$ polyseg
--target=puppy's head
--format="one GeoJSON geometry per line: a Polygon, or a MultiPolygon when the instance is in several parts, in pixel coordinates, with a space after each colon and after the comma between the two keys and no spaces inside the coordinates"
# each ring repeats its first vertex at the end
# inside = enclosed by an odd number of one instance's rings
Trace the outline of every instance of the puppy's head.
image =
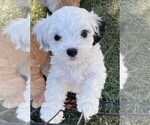
{"type": "Polygon", "coordinates": [[[41,46],[41,47],[48,51],[51,50],[54,56],[61,61],[68,63],[76,63],[76,64],[85,60],[89,55],[92,50],[94,45],[98,42],[104,29],[101,18],[97,16],[94,12],[89,12],[84,9],[83,9],[76,7],[64,7],[58,10],[49,17],[38,22],[34,29],[34,31],[41,46]]]}

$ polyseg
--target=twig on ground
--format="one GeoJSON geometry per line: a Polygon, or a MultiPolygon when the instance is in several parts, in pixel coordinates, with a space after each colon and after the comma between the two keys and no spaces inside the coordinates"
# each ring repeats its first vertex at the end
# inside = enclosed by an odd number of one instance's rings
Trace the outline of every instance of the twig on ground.
{"type": "Polygon", "coordinates": [[[81,114],[79,119],[77,125],[80,125],[80,123],[83,117],[83,111],[82,114],[81,114]]]}
{"type": "Polygon", "coordinates": [[[44,124],[44,125],[48,125],[50,121],[51,121],[63,110],[60,109],[51,119],[44,124]]]}

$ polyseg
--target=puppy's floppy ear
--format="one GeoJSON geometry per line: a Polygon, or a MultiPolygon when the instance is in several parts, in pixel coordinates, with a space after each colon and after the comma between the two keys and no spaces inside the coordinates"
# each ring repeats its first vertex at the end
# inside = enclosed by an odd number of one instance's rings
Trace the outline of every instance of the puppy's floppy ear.
{"type": "Polygon", "coordinates": [[[99,33],[94,32],[96,33],[94,35],[94,40],[93,45],[94,45],[100,41],[105,32],[105,29],[106,23],[103,19],[102,17],[101,19],[98,23],[98,27],[99,33]]]}
{"type": "Polygon", "coordinates": [[[94,45],[99,42],[103,35],[104,35],[105,31],[106,22],[105,21],[102,17],[100,17],[97,15],[92,11],[93,12],[90,12],[91,23],[95,33],[93,37],[94,37],[94,40],[93,45],[94,45]]]}
{"type": "Polygon", "coordinates": [[[34,26],[33,30],[33,34],[35,34],[38,42],[40,45],[40,49],[42,49],[46,51],[49,51],[50,49],[50,45],[49,47],[47,40],[46,39],[47,27],[48,29],[47,19],[43,19],[39,21],[38,21],[36,25],[34,26]]]}

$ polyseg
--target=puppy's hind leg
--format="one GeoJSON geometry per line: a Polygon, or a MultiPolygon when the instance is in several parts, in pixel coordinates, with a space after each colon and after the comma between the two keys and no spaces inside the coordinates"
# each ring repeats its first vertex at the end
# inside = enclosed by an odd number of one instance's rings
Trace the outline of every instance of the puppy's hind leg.
{"type": "Polygon", "coordinates": [[[64,110],[64,102],[66,98],[67,91],[66,90],[66,83],[63,78],[53,78],[50,76],[47,81],[47,84],[45,94],[45,103],[43,103],[41,109],[40,114],[41,112],[41,118],[46,122],[47,122],[56,115],[56,117],[52,120],[49,122],[54,124],[60,123],[63,119],[63,113],[64,112],[59,112],[60,110],[64,110]],[[60,113],[58,114],[57,114],[58,112],[60,113]]]}

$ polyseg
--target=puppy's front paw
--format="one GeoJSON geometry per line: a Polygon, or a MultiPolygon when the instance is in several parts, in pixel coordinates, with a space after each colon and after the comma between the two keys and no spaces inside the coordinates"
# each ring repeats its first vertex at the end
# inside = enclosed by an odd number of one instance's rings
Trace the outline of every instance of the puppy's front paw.
{"type": "Polygon", "coordinates": [[[62,122],[63,118],[63,112],[59,112],[59,114],[57,114],[60,109],[59,110],[56,103],[56,105],[52,104],[54,105],[51,104],[43,103],[41,109],[40,114],[41,112],[41,119],[42,119],[46,122],[47,122],[56,115],[56,116],[52,121],[51,119],[50,123],[57,124],[61,122],[62,122]]]}
{"type": "Polygon", "coordinates": [[[78,104],[77,108],[78,106],[78,111],[85,113],[84,114],[84,116],[85,120],[89,120],[91,116],[92,116],[98,113],[98,108],[99,104],[97,100],[94,102],[93,100],[91,101],[79,101],[78,104]]]}

